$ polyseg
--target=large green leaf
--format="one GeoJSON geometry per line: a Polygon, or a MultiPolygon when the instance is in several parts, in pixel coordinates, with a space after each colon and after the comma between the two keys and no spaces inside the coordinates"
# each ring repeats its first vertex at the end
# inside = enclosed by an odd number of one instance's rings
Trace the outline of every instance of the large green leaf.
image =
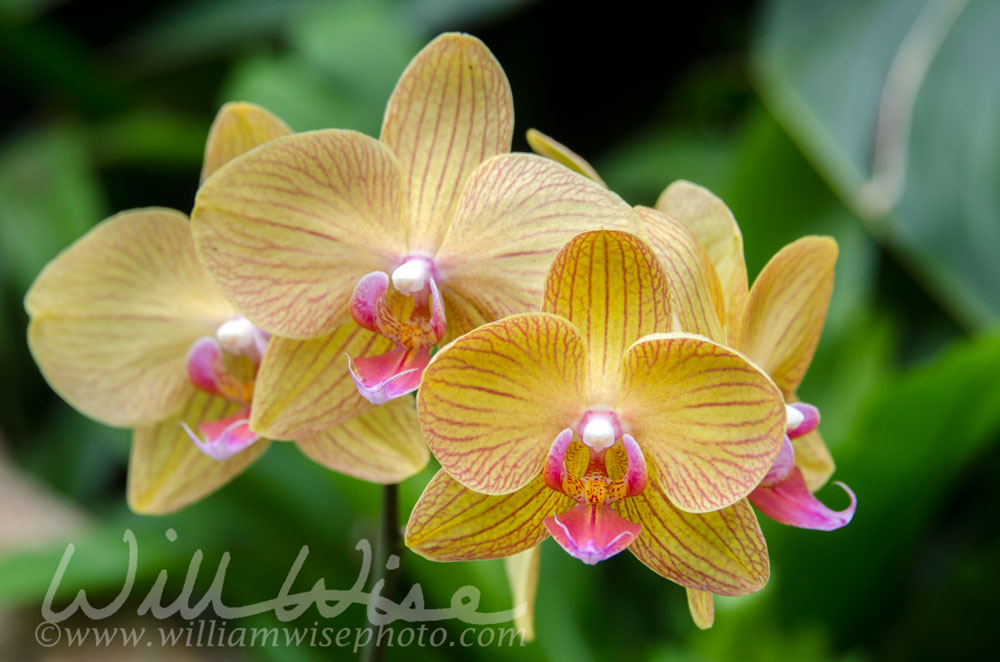
{"type": "Polygon", "coordinates": [[[763,17],[755,61],[757,84],[767,105],[847,203],[866,220],[872,234],[910,261],[925,285],[960,322],[968,326],[983,326],[1000,319],[1000,262],[994,257],[1000,238],[1000,102],[1000,40],[996,39],[1000,4],[991,0],[854,0],[836,3],[804,3],[793,0],[771,0],[763,17]]]}

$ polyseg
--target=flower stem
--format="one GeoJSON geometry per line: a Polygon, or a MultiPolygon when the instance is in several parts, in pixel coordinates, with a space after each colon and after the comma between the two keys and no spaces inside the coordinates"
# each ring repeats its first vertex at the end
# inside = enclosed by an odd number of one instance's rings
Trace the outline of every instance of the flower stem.
{"type": "MultiPolygon", "coordinates": [[[[383,580],[381,595],[390,600],[395,600],[398,572],[395,567],[391,570],[387,568],[388,562],[392,555],[400,556],[402,551],[402,537],[399,523],[398,484],[387,484],[382,487],[382,503],[378,536],[373,563],[377,569],[375,581],[383,580]]],[[[379,645],[381,637],[374,633],[364,652],[363,658],[364,662],[379,662],[383,659],[384,647],[379,645]]]]}

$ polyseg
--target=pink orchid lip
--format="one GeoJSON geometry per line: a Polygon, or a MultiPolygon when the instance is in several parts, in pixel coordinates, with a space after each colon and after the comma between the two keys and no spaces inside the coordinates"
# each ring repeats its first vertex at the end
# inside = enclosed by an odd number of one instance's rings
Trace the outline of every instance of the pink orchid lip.
{"type": "Polygon", "coordinates": [[[622,551],[639,535],[642,527],[623,518],[608,506],[581,504],[566,512],[545,518],[543,522],[550,534],[568,553],[589,565],[593,565],[622,551]]]}
{"type": "Polygon", "coordinates": [[[820,416],[819,409],[811,404],[799,402],[786,405],[789,420],[787,428],[787,435],[791,440],[809,433],[818,427],[820,420],[820,416]]]}
{"type": "Polygon", "coordinates": [[[403,347],[398,346],[384,354],[372,357],[359,357],[352,359],[348,356],[348,369],[361,395],[374,405],[381,405],[393,399],[414,391],[418,388],[423,371],[429,363],[431,357],[428,350],[408,350],[403,347]]]}
{"type": "Polygon", "coordinates": [[[794,466],[784,481],[772,487],[758,487],[748,496],[752,504],[770,518],[778,522],[795,527],[816,530],[831,531],[845,526],[852,520],[857,504],[856,496],[846,485],[838,481],[834,483],[842,488],[847,494],[850,500],[849,506],[841,511],[834,511],[823,504],[808,489],[800,469],[794,466]]]}
{"type": "Polygon", "coordinates": [[[189,349],[186,361],[188,376],[193,385],[203,391],[217,395],[222,394],[218,374],[222,351],[221,347],[215,338],[206,336],[195,341],[189,349]]]}
{"type": "Polygon", "coordinates": [[[216,421],[199,424],[199,432],[204,436],[204,440],[194,433],[186,423],[181,421],[180,425],[199,449],[206,455],[218,461],[222,461],[231,458],[261,438],[251,431],[249,425],[250,408],[246,408],[230,416],[216,421]]]}

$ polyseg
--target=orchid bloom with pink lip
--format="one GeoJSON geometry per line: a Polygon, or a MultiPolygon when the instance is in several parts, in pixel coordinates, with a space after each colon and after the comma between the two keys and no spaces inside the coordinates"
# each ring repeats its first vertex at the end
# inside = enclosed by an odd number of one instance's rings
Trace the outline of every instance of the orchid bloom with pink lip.
{"type": "Polygon", "coordinates": [[[553,162],[531,154],[511,154],[513,107],[507,79],[494,57],[480,41],[465,34],[443,34],[418,53],[402,75],[388,103],[380,138],[334,129],[298,134],[272,142],[222,167],[200,189],[191,221],[198,255],[243,316],[274,335],[257,383],[282,385],[255,401],[250,429],[273,438],[295,438],[346,421],[417,388],[433,347],[491,320],[539,307],[547,267],[564,243],[581,231],[602,228],[638,231],[639,216],[617,196],[553,162]]]}
{"type": "Polygon", "coordinates": [[[433,560],[469,560],[512,556],[531,573],[538,563],[522,555],[550,535],[570,554],[591,565],[627,549],[654,571],[685,586],[733,595],[759,591],[768,577],[767,553],[757,522],[745,498],[766,474],[780,450],[785,426],[784,404],[774,382],[739,354],[705,338],[670,331],[673,323],[666,274],[651,249],[633,235],[600,230],[576,236],[557,257],[546,280],[543,312],[510,316],[467,333],[437,352],[425,371],[418,397],[419,420],[430,447],[442,466],[415,506],[405,532],[408,547],[433,560]]]}
{"type": "MultiPolygon", "coordinates": [[[[25,306],[31,318],[28,334],[32,354],[51,387],[82,413],[109,425],[135,428],[128,477],[128,502],[135,512],[162,513],[177,510],[213,492],[249,466],[266,450],[270,442],[249,428],[252,406],[263,390],[256,377],[270,341],[268,335],[239,315],[225,299],[197,259],[187,216],[174,210],[151,208],[124,212],[102,222],[48,264],[25,297],[25,306]]],[[[428,459],[412,407],[402,406],[297,441],[304,452],[325,465],[372,481],[394,482],[421,469],[428,459]]],[[[281,121],[260,107],[235,102],[220,109],[207,140],[203,178],[240,153],[291,131],[281,121]]]]}
{"type": "MultiPolygon", "coordinates": [[[[851,503],[844,511],[832,511],[811,494],[825,484],[834,470],[833,460],[818,433],[819,409],[797,401],[796,390],[806,372],[820,337],[832,289],[837,246],[831,238],[806,237],[784,247],[762,271],[753,288],[749,289],[740,230],[726,205],[705,188],[680,180],[663,191],[654,209],[638,208],[652,245],[662,260],[683,263],[683,268],[669,270],[675,309],[680,313],[679,329],[703,335],[741,351],[763,368],[779,385],[787,402],[788,436],[775,466],[749,500],[760,510],[777,521],[802,528],[832,530],[850,523],[856,507],[855,495],[843,484],[837,483],[847,492],[851,503]],[[676,223],[683,225],[689,232],[680,231],[676,223]]],[[[597,172],[582,157],[545,134],[530,129],[526,137],[533,150],[603,184],[597,172]]]]}

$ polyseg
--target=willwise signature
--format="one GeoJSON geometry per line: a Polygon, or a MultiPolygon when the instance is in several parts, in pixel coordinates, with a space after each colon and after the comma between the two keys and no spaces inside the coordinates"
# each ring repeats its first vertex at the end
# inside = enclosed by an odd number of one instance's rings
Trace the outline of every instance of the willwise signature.
{"type": "MultiPolygon", "coordinates": [[[[362,563],[357,580],[350,589],[328,589],[322,577],[308,591],[292,593],[291,589],[309,553],[308,545],[302,546],[275,598],[243,606],[229,606],[222,601],[222,593],[230,557],[228,552],[223,553],[210,586],[198,600],[192,603],[194,587],[203,559],[202,550],[196,550],[190,561],[182,590],[172,602],[163,605],[163,594],[168,578],[167,570],[162,569],[137,610],[138,615],[150,614],[158,620],[178,615],[187,621],[202,616],[210,608],[218,618],[229,620],[270,612],[281,622],[294,621],[314,604],[322,618],[334,618],[354,604],[365,605],[368,619],[374,625],[384,625],[397,621],[426,623],[454,619],[474,625],[488,625],[511,621],[527,609],[527,605],[521,604],[510,610],[479,613],[480,591],[471,585],[463,586],[453,594],[450,606],[445,608],[426,608],[421,585],[414,584],[399,604],[381,594],[385,580],[378,580],[369,593],[365,591],[372,564],[372,550],[369,542],[363,539],[354,547],[362,553],[362,563]]],[[[128,562],[124,584],[118,595],[106,606],[96,607],[89,603],[85,589],[80,588],[71,603],[59,611],[53,611],[52,602],[75,551],[72,542],[66,547],[42,604],[42,618],[53,624],[64,621],[80,610],[90,620],[102,620],[118,612],[130,598],[135,581],[138,564],[138,545],[132,529],[126,529],[122,538],[128,547],[128,562]]],[[[392,569],[398,566],[398,557],[391,556],[387,568],[392,569]]],[[[176,539],[173,529],[167,531],[167,539],[176,539]]]]}

